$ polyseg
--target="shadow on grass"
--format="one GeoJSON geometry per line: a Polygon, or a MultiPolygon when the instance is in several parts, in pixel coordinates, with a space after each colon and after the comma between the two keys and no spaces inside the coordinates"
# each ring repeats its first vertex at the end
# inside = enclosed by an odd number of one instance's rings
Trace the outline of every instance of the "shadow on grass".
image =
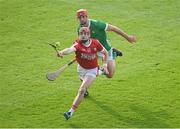
{"type": "Polygon", "coordinates": [[[74,124],[70,124],[68,125],[72,128],[83,128],[74,124]]]}
{"type": "MultiPolygon", "coordinates": [[[[130,112],[134,112],[138,115],[136,116],[123,116],[119,113],[122,111],[117,111],[113,110],[110,106],[108,106],[101,102],[90,96],[89,95],[88,99],[103,110],[104,111],[106,112],[117,119],[117,120],[122,121],[126,123],[127,123],[128,127],[148,128],[152,127],[161,128],[167,128],[170,126],[164,122],[168,121],[167,120],[169,116],[166,111],[162,111],[164,110],[158,112],[154,112],[143,106],[134,105],[130,105],[129,108],[130,108],[130,112]]],[[[121,127],[121,125],[117,125],[117,127],[121,127]]]]}
{"type": "Polygon", "coordinates": [[[169,117],[170,117],[168,113],[164,110],[154,112],[152,111],[148,108],[142,106],[132,105],[131,104],[130,109],[138,114],[138,116],[141,116],[141,119],[135,118],[131,119],[133,120],[128,122],[132,124],[133,125],[137,125],[139,127],[147,127],[166,128],[171,127],[165,122],[167,122],[169,117]]]}

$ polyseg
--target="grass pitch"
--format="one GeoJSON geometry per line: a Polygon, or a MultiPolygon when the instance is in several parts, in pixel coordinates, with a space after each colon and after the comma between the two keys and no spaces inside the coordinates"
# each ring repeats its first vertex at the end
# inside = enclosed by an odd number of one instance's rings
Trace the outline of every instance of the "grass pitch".
{"type": "Polygon", "coordinates": [[[74,127],[78,128],[83,127],[89,128],[96,127],[107,128],[113,127],[140,128],[155,127],[159,128],[164,127],[180,127],[180,48],[179,44],[180,38],[180,14],[180,0],[116,0],[90,1],[78,0],[74,1],[66,0],[0,0],[0,127],[5,128],[42,128],[46,127],[57,128],[62,127],[69,128],[74,127]],[[102,20],[120,27],[129,34],[135,34],[139,40],[135,45],[130,44],[121,37],[113,33],[107,33],[113,46],[123,51],[125,56],[116,59],[117,65],[117,70],[115,75],[111,80],[104,77],[98,77],[89,91],[90,95],[80,106],[78,110],[70,120],[66,121],[62,114],[69,109],[76,94],[80,83],[76,71],[76,66],[75,64],[68,69],[55,82],[50,82],[46,80],[45,75],[48,71],[54,71],[74,57],[74,55],[67,56],[63,59],[58,59],[55,55],[54,50],[47,45],[50,42],[60,41],[63,49],[70,46],[77,37],[76,28],[78,24],[75,13],[79,8],[86,8],[89,12],[90,18],[95,19],[102,20]]]}

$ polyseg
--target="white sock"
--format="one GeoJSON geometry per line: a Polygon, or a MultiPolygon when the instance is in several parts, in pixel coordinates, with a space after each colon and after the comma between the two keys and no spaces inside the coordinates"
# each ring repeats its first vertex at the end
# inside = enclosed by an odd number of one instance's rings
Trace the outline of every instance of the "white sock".
{"type": "Polygon", "coordinates": [[[69,108],[71,109],[67,112],[71,112],[71,117],[72,115],[73,114],[75,110],[73,108],[69,108]]]}
{"type": "Polygon", "coordinates": [[[99,75],[102,75],[104,72],[103,71],[99,69],[98,71],[99,75]]]}

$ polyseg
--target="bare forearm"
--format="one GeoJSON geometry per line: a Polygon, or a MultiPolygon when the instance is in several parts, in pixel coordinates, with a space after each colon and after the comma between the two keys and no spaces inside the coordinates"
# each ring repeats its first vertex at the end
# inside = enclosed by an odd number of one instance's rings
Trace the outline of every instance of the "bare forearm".
{"type": "Polygon", "coordinates": [[[112,31],[118,34],[119,35],[120,35],[125,38],[125,39],[131,43],[136,42],[136,37],[132,35],[129,35],[123,31],[123,30],[115,26],[108,24],[107,32],[108,31],[112,31]]]}
{"type": "Polygon", "coordinates": [[[106,49],[103,49],[102,53],[104,54],[104,63],[102,67],[102,71],[106,74],[108,75],[109,73],[107,66],[108,66],[108,53],[106,49]]]}
{"type": "Polygon", "coordinates": [[[72,52],[73,52],[70,48],[66,48],[64,49],[60,52],[64,55],[67,55],[71,53],[72,52]]]}
{"type": "Polygon", "coordinates": [[[128,40],[128,34],[124,32],[124,31],[117,27],[115,27],[114,32],[120,35],[126,39],[128,40]]]}
{"type": "Polygon", "coordinates": [[[64,56],[62,55],[67,55],[75,51],[75,48],[73,47],[69,47],[71,48],[66,48],[61,51],[58,51],[58,56],[62,58],[64,56]]]}
{"type": "Polygon", "coordinates": [[[121,29],[115,26],[111,25],[109,25],[109,31],[112,31],[118,34],[119,35],[120,35],[126,39],[128,39],[128,34],[126,33],[121,29]]]}
{"type": "Polygon", "coordinates": [[[107,64],[108,60],[108,53],[106,49],[103,50],[104,58],[104,64],[107,64]]]}

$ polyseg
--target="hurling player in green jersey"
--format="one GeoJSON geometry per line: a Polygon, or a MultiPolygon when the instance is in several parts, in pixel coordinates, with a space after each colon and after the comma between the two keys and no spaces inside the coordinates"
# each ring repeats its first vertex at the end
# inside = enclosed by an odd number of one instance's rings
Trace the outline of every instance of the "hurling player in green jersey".
{"type": "Polygon", "coordinates": [[[115,32],[117,34],[125,38],[128,42],[132,43],[136,42],[136,37],[132,35],[129,35],[126,33],[121,29],[115,26],[101,21],[89,19],[88,16],[87,10],[85,9],[78,9],[76,13],[78,20],[80,24],[79,28],[82,27],[88,27],[90,30],[90,34],[91,38],[94,38],[99,40],[100,42],[108,52],[109,54],[107,66],[109,73],[107,76],[107,77],[112,78],[115,72],[116,64],[115,60],[115,56],[122,56],[122,53],[118,50],[114,48],[112,48],[109,42],[108,43],[106,32],[109,31],[115,32]]]}

